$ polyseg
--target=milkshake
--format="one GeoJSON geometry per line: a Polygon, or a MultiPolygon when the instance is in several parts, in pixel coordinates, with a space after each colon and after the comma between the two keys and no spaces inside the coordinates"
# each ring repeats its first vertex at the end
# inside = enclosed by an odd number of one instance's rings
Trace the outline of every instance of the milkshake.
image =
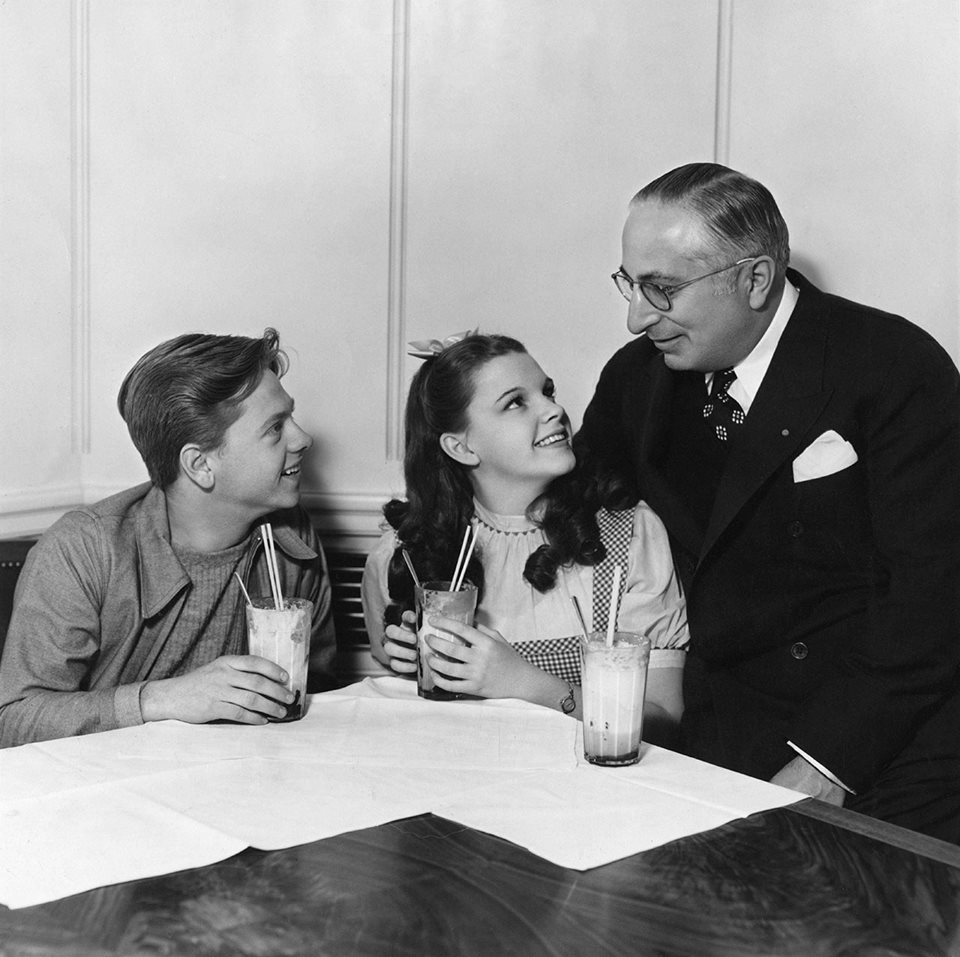
{"type": "Polygon", "coordinates": [[[424,641],[427,636],[435,636],[463,643],[459,637],[432,626],[427,622],[430,617],[444,616],[469,625],[473,624],[477,600],[477,588],[469,583],[464,583],[458,591],[449,591],[451,582],[439,581],[422,582],[416,589],[417,635],[418,654],[417,667],[417,678],[418,694],[422,697],[435,700],[450,700],[459,697],[457,693],[444,690],[435,685],[433,673],[426,661],[427,655],[434,654],[424,641]]]}
{"type": "Polygon", "coordinates": [[[611,766],[629,765],[638,762],[642,727],[643,707],[651,639],[632,633],[616,632],[612,646],[608,646],[603,632],[595,632],[581,640],[582,662],[582,697],[584,756],[592,764],[611,766]]]}
{"type": "Polygon", "coordinates": [[[286,686],[297,696],[287,707],[286,717],[272,720],[284,722],[300,719],[305,711],[308,664],[309,660],[313,603],[308,599],[288,598],[283,601],[283,608],[278,611],[272,598],[254,598],[246,608],[249,653],[273,661],[286,671],[289,677],[286,686]]]}

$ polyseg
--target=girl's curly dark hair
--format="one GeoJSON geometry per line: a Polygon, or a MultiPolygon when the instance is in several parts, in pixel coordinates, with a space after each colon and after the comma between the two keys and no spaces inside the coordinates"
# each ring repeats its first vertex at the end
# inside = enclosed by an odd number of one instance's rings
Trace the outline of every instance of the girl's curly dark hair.
{"type": "MultiPolygon", "coordinates": [[[[404,470],[407,500],[393,499],[384,506],[385,519],[396,531],[401,545],[395,550],[388,568],[388,591],[394,604],[387,609],[387,623],[399,621],[401,611],[414,607],[413,582],[401,554],[405,547],[421,581],[448,580],[455,566],[465,530],[474,515],[473,491],[466,469],[447,455],[439,445],[442,433],[464,431],[477,373],[491,359],[514,353],[527,353],[521,342],[506,336],[473,334],[425,361],[412,380],[406,405],[404,470]]],[[[556,478],[528,509],[528,515],[543,529],[547,541],[527,561],[523,577],[540,593],[554,588],[559,568],[575,564],[594,565],[605,556],[595,516],[598,507],[625,508],[636,503],[636,493],[617,477],[601,473],[591,462],[579,461],[572,473],[556,478]]],[[[465,576],[483,593],[482,556],[474,552],[465,576]]]]}

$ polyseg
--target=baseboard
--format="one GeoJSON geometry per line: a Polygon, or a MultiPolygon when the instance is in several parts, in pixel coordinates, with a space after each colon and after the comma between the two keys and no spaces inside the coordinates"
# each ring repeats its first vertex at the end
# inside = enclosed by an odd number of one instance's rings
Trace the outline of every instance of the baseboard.
{"type": "Polygon", "coordinates": [[[16,489],[0,492],[0,538],[13,538],[25,536],[38,536],[65,513],[83,502],[83,489],[79,484],[71,483],[66,485],[24,489],[16,489]]]}
{"type": "Polygon", "coordinates": [[[301,501],[310,515],[325,547],[367,552],[379,538],[383,529],[382,505],[390,498],[388,493],[365,494],[304,492],[301,501]]]}
{"type": "MultiPolygon", "coordinates": [[[[325,545],[344,550],[367,551],[382,533],[382,505],[391,497],[391,493],[307,492],[303,493],[302,502],[310,515],[325,545]]],[[[86,504],[92,504],[124,489],[117,487],[99,486],[95,487],[72,484],[30,489],[16,489],[0,493],[0,539],[40,535],[67,511],[86,504]]]]}

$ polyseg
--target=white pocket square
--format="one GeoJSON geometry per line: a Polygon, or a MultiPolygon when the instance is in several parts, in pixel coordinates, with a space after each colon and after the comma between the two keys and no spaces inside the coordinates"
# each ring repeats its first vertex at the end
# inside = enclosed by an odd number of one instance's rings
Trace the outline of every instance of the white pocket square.
{"type": "Polygon", "coordinates": [[[802,452],[792,463],[794,481],[798,483],[828,476],[851,466],[858,461],[858,456],[852,445],[832,429],[821,435],[802,452]]]}

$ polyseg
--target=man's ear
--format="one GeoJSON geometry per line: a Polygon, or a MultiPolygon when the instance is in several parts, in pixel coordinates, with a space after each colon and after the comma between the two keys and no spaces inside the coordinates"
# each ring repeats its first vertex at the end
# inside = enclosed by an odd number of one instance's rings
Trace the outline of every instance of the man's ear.
{"type": "Polygon", "coordinates": [[[215,482],[215,474],[210,462],[208,453],[195,444],[187,444],[181,449],[179,459],[182,473],[191,481],[203,490],[208,491],[213,489],[215,482]]]}
{"type": "Polygon", "coordinates": [[[754,310],[761,310],[767,307],[770,298],[776,286],[777,271],[775,263],[771,257],[765,255],[756,258],[747,272],[749,303],[754,310]]]}
{"type": "Polygon", "coordinates": [[[441,448],[447,455],[455,461],[466,466],[477,466],[481,460],[467,445],[465,434],[443,433],[439,440],[441,448]]]}

